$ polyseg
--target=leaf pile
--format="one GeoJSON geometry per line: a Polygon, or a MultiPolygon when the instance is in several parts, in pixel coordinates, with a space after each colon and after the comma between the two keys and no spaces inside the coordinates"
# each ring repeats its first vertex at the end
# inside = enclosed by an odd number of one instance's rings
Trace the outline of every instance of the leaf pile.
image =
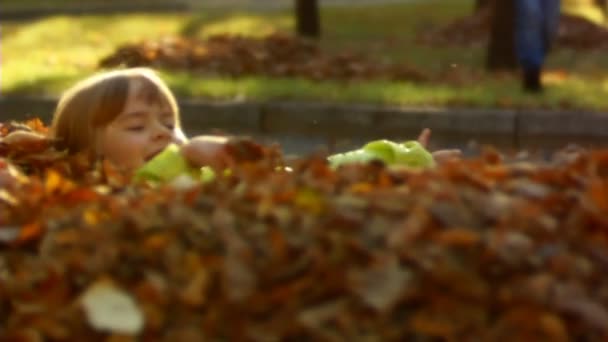
{"type": "MultiPolygon", "coordinates": [[[[314,156],[296,161],[291,172],[277,171],[273,152],[262,146],[248,149],[261,159],[246,158],[248,148],[241,149],[245,161],[230,174],[204,185],[169,184],[155,188],[143,185],[76,181],[57,169],[66,162],[60,159],[0,192],[0,336],[5,340],[31,341],[48,340],[109,340],[189,341],[210,340],[261,341],[291,340],[308,341],[378,340],[385,341],[413,340],[532,341],[605,340],[608,336],[608,150],[562,152],[549,162],[504,162],[496,151],[485,151],[479,158],[450,163],[422,172],[389,169],[380,163],[344,166],[334,172],[323,158],[314,156]]],[[[13,162],[5,150],[3,169],[13,162]]]]}
{"type": "Polygon", "coordinates": [[[322,51],[316,43],[304,39],[283,34],[275,34],[262,38],[254,38],[230,35],[217,35],[204,40],[195,40],[182,37],[169,37],[156,41],[149,41],[121,46],[114,53],[100,60],[100,67],[113,67],[123,65],[130,67],[147,66],[172,70],[184,70],[206,74],[217,74],[235,77],[250,75],[258,75],[272,77],[299,77],[316,80],[338,80],[342,81],[380,79],[405,80],[420,82],[427,80],[423,73],[403,64],[389,65],[366,59],[365,57],[348,52],[336,55],[330,55],[322,51]]]}
{"type": "Polygon", "coordinates": [[[491,12],[487,8],[476,12],[471,15],[456,19],[446,25],[438,27],[426,27],[417,33],[416,40],[419,43],[434,46],[478,46],[485,45],[489,37],[491,22],[491,12]]]}
{"type": "MultiPolygon", "coordinates": [[[[417,41],[421,43],[433,46],[481,46],[486,44],[489,37],[491,22],[491,16],[489,10],[481,10],[472,15],[454,20],[454,21],[442,27],[421,31],[417,37],[417,41]]],[[[608,49],[608,29],[585,19],[580,17],[570,15],[562,14],[560,18],[557,35],[554,43],[557,48],[566,48],[580,51],[597,50],[604,50],[608,49]]]]}
{"type": "Polygon", "coordinates": [[[594,24],[594,23],[579,17],[573,16],[566,16],[562,15],[558,31],[557,44],[559,46],[576,50],[608,50],[608,29],[604,27],[594,24]]]}

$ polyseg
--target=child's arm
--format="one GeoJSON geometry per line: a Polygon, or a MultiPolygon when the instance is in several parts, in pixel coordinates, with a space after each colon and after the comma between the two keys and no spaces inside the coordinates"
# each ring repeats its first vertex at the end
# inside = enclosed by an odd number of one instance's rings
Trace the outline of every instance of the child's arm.
{"type": "Polygon", "coordinates": [[[195,179],[213,179],[215,172],[226,168],[232,164],[226,151],[228,139],[223,137],[213,136],[200,136],[184,142],[180,145],[172,143],[152,159],[140,167],[134,172],[133,179],[136,181],[167,182],[172,180],[181,175],[189,175],[195,179]]]}
{"type": "Polygon", "coordinates": [[[264,157],[264,148],[247,139],[231,138],[220,136],[198,136],[178,145],[173,143],[168,145],[164,150],[137,170],[134,175],[135,180],[144,180],[156,182],[167,182],[182,174],[188,174],[196,179],[208,181],[214,178],[216,174],[220,174],[234,168],[238,164],[242,162],[259,160],[264,157]]]}
{"type": "MultiPolygon", "coordinates": [[[[462,154],[461,149],[441,149],[443,150],[438,150],[431,153],[435,162],[440,164],[447,161],[455,159],[461,158],[462,154]]],[[[431,134],[431,130],[428,128],[424,128],[418,137],[418,141],[423,147],[428,148],[428,146],[431,134]]]]}
{"type": "Polygon", "coordinates": [[[215,170],[222,170],[230,167],[234,165],[234,159],[229,150],[228,147],[229,138],[221,136],[206,136],[198,136],[191,139],[184,143],[181,147],[181,153],[193,167],[199,167],[208,166],[215,170]]]}
{"type": "MultiPolygon", "coordinates": [[[[167,181],[184,172],[195,172],[203,167],[207,173],[220,172],[234,167],[238,161],[249,160],[258,160],[263,157],[263,150],[256,144],[244,144],[242,140],[219,136],[198,136],[191,139],[180,146],[174,145],[145,165],[136,172],[136,178],[160,181],[167,181]]],[[[364,148],[356,151],[370,156],[352,156],[348,153],[335,155],[328,158],[332,166],[352,162],[362,162],[372,159],[381,159],[387,162],[407,165],[413,167],[428,166],[433,164],[433,160],[439,163],[452,159],[460,157],[460,150],[438,150],[431,154],[424,149],[428,143],[431,131],[425,128],[420,135],[417,142],[399,144],[392,142],[385,142],[379,141],[368,143],[364,148]],[[381,158],[385,151],[392,156],[390,161],[381,158]]]]}
{"type": "MultiPolygon", "coordinates": [[[[217,171],[229,168],[235,164],[235,157],[231,152],[228,146],[230,138],[221,136],[209,136],[208,135],[195,137],[186,142],[181,148],[182,155],[187,159],[189,163],[196,167],[208,166],[217,171]]],[[[462,154],[459,149],[445,149],[432,152],[433,159],[438,163],[442,163],[449,160],[460,158],[462,154]]],[[[425,127],[418,138],[418,142],[425,148],[427,148],[431,134],[431,130],[425,127]]]]}

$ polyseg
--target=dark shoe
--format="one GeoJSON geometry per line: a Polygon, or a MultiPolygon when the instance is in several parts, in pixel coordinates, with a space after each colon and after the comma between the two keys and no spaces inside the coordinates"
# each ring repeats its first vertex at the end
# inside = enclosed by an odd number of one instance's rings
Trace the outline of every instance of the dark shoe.
{"type": "Polygon", "coordinates": [[[524,70],[523,77],[523,88],[525,92],[532,93],[542,93],[543,89],[541,82],[541,72],[540,68],[530,69],[524,70]]]}

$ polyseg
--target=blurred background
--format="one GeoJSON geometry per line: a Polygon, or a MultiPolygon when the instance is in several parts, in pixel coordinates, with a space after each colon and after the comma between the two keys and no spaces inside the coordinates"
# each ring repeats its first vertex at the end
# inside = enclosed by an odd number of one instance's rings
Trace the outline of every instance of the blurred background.
{"type": "MultiPolygon", "coordinates": [[[[54,102],[61,92],[78,80],[102,69],[144,65],[156,68],[183,103],[193,100],[209,103],[323,103],[394,108],[439,108],[443,116],[460,115],[465,111],[505,110],[603,113],[608,110],[608,58],[608,25],[606,0],[561,0],[558,26],[540,76],[543,88],[542,93],[531,93],[522,88],[522,69],[517,59],[513,41],[516,19],[513,0],[195,0],[169,1],[3,0],[0,10],[2,120],[35,115],[48,119],[54,102]],[[32,99],[48,99],[44,107],[32,99]]],[[[263,132],[258,129],[246,129],[245,124],[192,125],[186,128],[192,135],[216,129],[233,133],[246,133],[283,144],[289,151],[306,152],[320,146],[341,150],[371,138],[398,137],[411,138],[421,127],[411,124],[388,131],[375,131],[370,126],[344,131],[339,121],[333,120],[334,127],[321,127],[322,134],[314,134],[314,128],[301,132],[295,127],[284,134],[263,132]]],[[[451,138],[449,128],[439,129],[437,148],[456,145],[464,148],[478,142],[513,148],[543,145],[542,136],[531,143],[514,142],[511,136],[498,136],[492,131],[466,137],[451,138]]],[[[550,146],[560,146],[572,143],[603,145],[606,140],[603,134],[585,135],[582,127],[577,135],[556,137],[550,146]]],[[[206,107],[189,106],[183,115],[204,116],[206,107]]],[[[214,107],[214,115],[223,115],[221,107],[214,107]]],[[[232,118],[241,107],[230,107],[232,118]]],[[[306,117],[305,108],[294,114],[306,117]]]]}

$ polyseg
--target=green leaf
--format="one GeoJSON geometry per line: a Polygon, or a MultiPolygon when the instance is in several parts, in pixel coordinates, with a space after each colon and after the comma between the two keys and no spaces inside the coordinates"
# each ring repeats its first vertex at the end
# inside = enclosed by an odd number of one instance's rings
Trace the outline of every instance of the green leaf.
{"type": "Polygon", "coordinates": [[[190,166],[184,156],[180,152],[180,148],[175,144],[169,144],[166,148],[151,160],[137,170],[134,176],[134,180],[139,181],[137,180],[160,182],[164,182],[169,181],[182,174],[187,173],[195,175],[197,171],[190,166]]]}
{"type": "Polygon", "coordinates": [[[335,154],[328,157],[329,162],[332,167],[337,167],[343,164],[352,163],[364,163],[376,159],[380,159],[376,155],[361,149],[356,150],[343,153],[335,154]]]}

